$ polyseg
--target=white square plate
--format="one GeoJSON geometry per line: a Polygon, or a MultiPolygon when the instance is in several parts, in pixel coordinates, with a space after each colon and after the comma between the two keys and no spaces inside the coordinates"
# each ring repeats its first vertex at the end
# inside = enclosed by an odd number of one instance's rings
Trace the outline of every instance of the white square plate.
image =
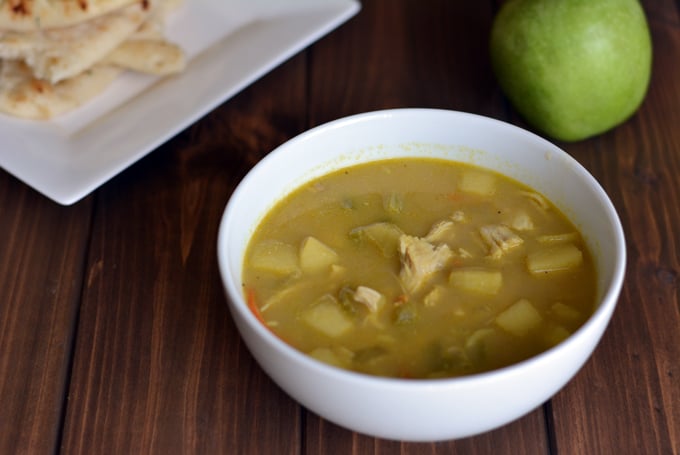
{"type": "Polygon", "coordinates": [[[188,64],[184,73],[163,79],[130,73],[123,74],[100,96],[76,111],[46,122],[23,120],[0,114],[0,166],[41,193],[59,203],[66,205],[74,203],[287,59],[341,24],[359,11],[361,4],[356,0],[185,0],[183,7],[170,18],[167,31],[169,39],[181,45],[187,54],[188,64]]]}

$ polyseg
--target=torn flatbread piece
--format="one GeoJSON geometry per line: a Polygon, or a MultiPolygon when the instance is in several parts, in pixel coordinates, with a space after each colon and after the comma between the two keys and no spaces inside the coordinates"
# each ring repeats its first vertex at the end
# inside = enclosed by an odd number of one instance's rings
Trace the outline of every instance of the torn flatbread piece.
{"type": "Polygon", "coordinates": [[[51,28],[66,27],[88,21],[134,3],[137,0],[0,0],[0,30],[27,31],[34,31],[51,28]]]}
{"type": "Polygon", "coordinates": [[[74,77],[54,84],[34,77],[29,67],[20,61],[1,61],[0,66],[0,111],[16,117],[38,120],[44,120],[69,111],[81,106],[105,90],[120,73],[123,69],[108,65],[97,65],[74,77]]]}
{"type": "Polygon", "coordinates": [[[168,14],[178,6],[179,0],[38,0],[32,1],[0,0],[0,111],[18,117],[43,120],[74,110],[104,91],[122,71],[128,70],[162,76],[182,71],[186,64],[183,49],[165,39],[164,28],[168,14]],[[45,27],[41,15],[35,16],[37,27],[2,27],[3,20],[7,20],[7,5],[12,4],[13,11],[26,9],[26,16],[51,8],[56,9],[77,6],[86,9],[93,7],[88,14],[80,14],[81,21],[75,21],[64,27],[45,27]]]}
{"type": "Polygon", "coordinates": [[[134,4],[84,23],[64,28],[46,30],[32,33],[5,32],[0,37],[0,58],[24,61],[32,70],[34,76],[54,84],[82,73],[107,56],[137,31],[152,13],[152,4],[147,0],[137,0],[134,4]]]}

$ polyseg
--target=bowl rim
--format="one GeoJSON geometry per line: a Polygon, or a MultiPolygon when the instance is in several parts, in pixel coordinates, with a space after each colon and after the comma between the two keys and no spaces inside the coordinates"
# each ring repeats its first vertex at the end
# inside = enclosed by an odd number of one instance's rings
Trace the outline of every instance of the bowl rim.
{"type": "MultiPolygon", "coordinates": [[[[588,170],[559,146],[534,133],[508,122],[478,114],[446,109],[420,108],[397,108],[365,112],[351,115],[320,124],[293,137],[276,147],[251,168],[237,186],[230,197],[220,221],[218,232],[217,255],[220,277],[227,294],[228,304],[231,312],[236,311],[248,325],[268,345],[287,357],[327,376],[340,377],[345,381],[382,388],[414,389],[425,386],[441,388],[475,386],[486,381],[496,381],[499,377],[519,374],[529,366],[538,366],[544,361],[562,351],[567,351],[582,338],[584,333],[596,331],[595,346],[602,335],[598,330],[605,331],[618,301],[625,275],[627,259],[625,235],[616,208],[602,186],[588,170]],[[613,231],[615,250],[615,259],[611,278],[603,290],[598,306],[584,324],[562,342],[538,354],[513,364],[488,371],[459,376],[436,378],[402,378],[373,375],[337,367],[315,359],[291,346],[276,336],[271,330],[261,323],[248,307],[240,286],[231,279],[231,266],[227,258],[228,235],[234,220],[231,214],[234,207],[257,176],[258,170],[267,166],[270,161],[277,160],[291,147],[296,147],[301,142],[332,129],[348,127],[357,122],[369,122],[388,117],[420,116],[425,115],[448,115],[468,117],[523,135],[556,153],[576,169],[579,175],[587,181],[595,194],[607,217],[607,223],[613,231]]],[[[292,189],[311,179],[306,178],[292,189]]],[[[333,171],[346,167],[338,165],[333,171]]]]}

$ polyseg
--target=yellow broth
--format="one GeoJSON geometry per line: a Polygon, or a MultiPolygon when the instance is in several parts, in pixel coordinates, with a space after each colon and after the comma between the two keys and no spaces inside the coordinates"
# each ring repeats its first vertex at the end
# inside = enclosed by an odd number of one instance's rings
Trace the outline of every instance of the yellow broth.
{"type": "Polygon", "coordinates": [[[428,158],[377,161],[340,170],[302,186],[276,205],[258,226],[248,246],[243,267],[243,289],[252,310],[276,335],[297,349],[332,365],[373,375],[410,378],[451,377],[491,370],[527,359],[559,343],[580,327],[595,309],[596,278],[592,258],[575,226],[551,203],[531,189],[503,175],[467,165],[428,158]]]}

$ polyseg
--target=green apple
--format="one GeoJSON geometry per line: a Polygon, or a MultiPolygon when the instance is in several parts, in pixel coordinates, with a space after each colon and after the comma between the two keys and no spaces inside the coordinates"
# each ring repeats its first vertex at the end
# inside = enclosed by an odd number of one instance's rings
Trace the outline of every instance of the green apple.
{"type": "Polygon", "coordinates": [[[576,141],[602,133],[622,123],[636,111],[645,97],[651,74],[652,47],[648,24],[643,10],[637,0],[508,0],[500,9],[493,22],[490,38],[490,53],[493,70],[503,91],[515,108],[529,124],[541,132],[556,139],[567,141],[576,141]]]}

